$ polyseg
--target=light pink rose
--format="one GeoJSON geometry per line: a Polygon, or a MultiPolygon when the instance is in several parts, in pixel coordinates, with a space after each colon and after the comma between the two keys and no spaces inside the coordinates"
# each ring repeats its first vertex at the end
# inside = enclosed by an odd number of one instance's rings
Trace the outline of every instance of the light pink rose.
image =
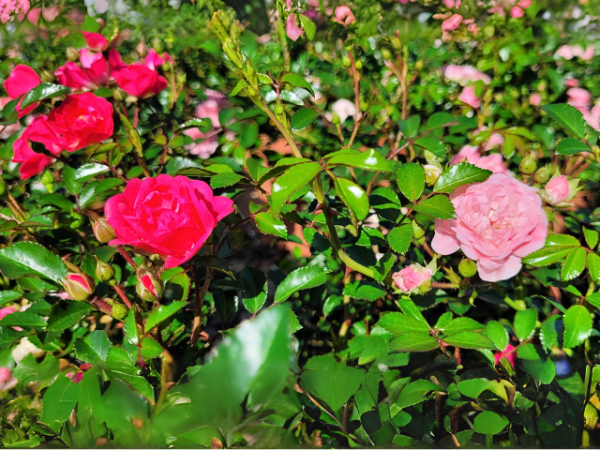
{"type": "Polygon", "coordinates": [[[448,32],[456,30],[460,25],[463,19],[462,15],[458,14],[454,14],[449,18],[443,21],[441,27],[443,32],[448,32]]]}
{"type": "Polygon", "coordinates": [[[451,81],[455,82],[464,86],[469,83],[473,83],[477,81],[482,81],[485,85],[490,84],[491,80],[489,76],[472,66],[468,65],[458,66],[460,65],[449,65],[444,68],[443,73],[444,76],[451,81]]]}
{"type": "Polygon", "coordinates": [[[214,154],[218,147],[218,136],[214,134],[210,136],[206,135],[196,128],[192,128],[184,131],[184,135],[190,136],[195,141],[201,139],[205,139],[201,142],[197,143],[196,142],[185,145],[185,149],[189,151],[190,154],[199,156],[202,159],[208,159],[213,154],[214,154]]]}
{"type": "Polygon", "coordinates": [[[521,0],[516,4],[523,9],[525,9],[529,8],[532,4],[533,3],[532,0],[521,0]]]}
{"type": "Polygon", "coordinates": [[[458,100],[474,108],[479,108],[481,104],[480,100],[476,95],[474,87],[470,86],[466,86],[462,91],[458,98],[458,100]]]}
{"type": "Polygon", "coordinates": [[[419,287],[427,287],[430,285],[430,281],[433,274],[432,270],[424,267],[418,264],[413,264],[393,274],[392,277],[395,286],[403,292],[407,292],[416,293],[419,289],[419,287]]]}
{"type": "Polygon", "coordinates": [[[221,126],[219,120],[219,111],[227,107],[228,103],[224,95],[213,90],[207,89],[203,92],[206,95],[207,99],[199,104],[196,108],[196,118],[209,118],[211,121],[214,129],[221,126]]]}
{"type": "Polygon", "coordinates": [[[333,103],[332,107],[332,111],[337,114],[340,119],[340,123],[343,124],[349,116],[355,117],[357,111],[354,103],[346,99],[339,99],[333,103]]]}
{"type": "MultiPolygon", "coordinates": [[[[497,133],[493,133],[489,138],[484,148],[484,151],[489,151],[495,148],[496,147],[501,147],[504,143],[504,138],[501,134],[497,133]]],[[[478,136],[479,132],[484,131],[488,129],[485,125],[478,130],[476,130],[474,134],[478,136]]]]}
{"type": "Polygon", "coordinates": [[[583,54],[580,55],[580,58],[585,61],[588,61],[592,59],[595,53],[595,49],[594,46],[590,45],[589,45],[583,53],[583,54]]]}
{"type": "Polygon", "coordinates": [[[556,50],[555,57],[561,57],[568,60],[571,60],[574,56],[570,46],[566,45],[562,45],[557,51],[556,50]]]}
{"type": "Polygon", "coordinates": [[[548,220],[540,197],[534,188],[504,174],[494,174],[485,182],[458,187],[450,196],[456,212],[456,219],[450,220],[435,219],[435,235],[432,242],[432,247],[437,254],[448,255],[461,249],[468,258],[477,261],[478,272],[482,280],[492,282],[508,279],[518,274],[522,266],[521,259],[544,246],[548,230],[548,220]]]}
{"type": "Polygon", "coordinates": [[[517,6],[515,6],[511,9],[510,14],[512,18],[521,18],[524,14],[524,10],[517,6]]]}
{"type": "Polygon", "coordinates": [[[221,126],[219,119],[219,114],[220,110],[228,106],[227,100],[223,94],[209,89],[204,90],[207,99],[196,107],[196,118],[207,118],[211,120],[213,128],[210,132],[206,134],[201,132],[198,128],[187,129],[183,133],[195,140],[204,139],[202,142],[189,144],[184,147],[192,154],[197,155],[203,159],[207,159],[218,149],[218,137],[215,130],[221,126]]]}
{"type": "Polygon", "coordinates": [[[546,184],[543,197],[551,204],[554,205],[564,201],[568,199],[570,190],[568,181],[565,175],[561,175],[553,178],[546,184]]]}
{"type": "Polygon", "coordinates": [[[460,8],[461,4],[461,0],[443,0],[443,4],[448,8],[450,9],[453,8],[460,8]]]}
{"type": "Polygon", "coordinates": [[[579,81],[576,79],[572,78],[568,78],[566,79],[565,80],[565,86],[569,88],[575,87],[579,86],[579,81]]]}
{"type": "Polygon", "coordinates": [[[11,378],[12,374],[10,370],[6,367],[0,367],[0,384],[4,384],[5,383],[11,378]]]}
{"type": "Polygon", "coordinates": [[[290,14],[286,21],[286,34],[291,40],[295,41],[304,34],[304,31],[298,26],[296,14],[290,14]]]}
{"type": "Polygon", "coordinates": [[[29,0],[0,0],[0,21],[4,23],[8,22],[11,18],[12,15],[24,15],[29,10],[30,6],[29,0]]]}
{"type": "Polygon", "coordinates": [[[498,364],[502,358],[506,358],[510,363],[513,368],[514,368],[516,358],[516,354],[515,347],[509,344],[505,348],[503,352],[496,352],[494,355],[494,366],[498,365],[498,364]]]}
{"type": "Polygon", "coordinates": [[[348,6],[344,5],[336,8],[335,11],[335,17],[334,21],[338,22],[346,27],[352,23],[356,22],[357,20],[348,6]]]}
{"type": "Polygon", "coordinates": [[[477,147],[468,145],[463,147],[459,153],[452,158],[451,164],[456,164],[463,161],[467,161],[467,162],[483,169],[489,170],[495,173],[499,173],[509,175],[510,173],[504,163],[502,155],[496,153],[486,156],[481,156],[477,147]]]}
{"type": "Polygon", "coordinates": [[[16,310],[11,307],[3,307],[5,308],[0,308],[0,320],[7,316],[8,315],[14,313],[15,311],[16,310]]]}
{"type": "Polygon", "coordinates": [[[598,103],[589,111],[584,113],[584,117],[587,123],[593,128],[597,131],[600,131],[600,103],[598,103]]]}
{"type": "Polygon", "coordinates": [[[591,95],[587,90],[577,87],[573,87],[575,88],[571,88],[566,92],[569,98],[567,103],[579,109],[581,108],[585,109],[589,108],[591,100],[591,95]]]}
{"type": "Polygon", "coordinates": [[[535,93],[530,96],[529,101],[530,105],[534,106],[538,106],[541,105],[542,99],[540,94],[536,93],[535,93]]]}

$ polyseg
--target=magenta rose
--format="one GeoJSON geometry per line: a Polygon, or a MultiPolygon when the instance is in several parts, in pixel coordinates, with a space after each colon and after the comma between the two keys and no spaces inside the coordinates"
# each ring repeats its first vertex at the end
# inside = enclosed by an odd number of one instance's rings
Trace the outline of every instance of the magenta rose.
{"type": "Polygon", "coordinates": [[[229,198],[213,195],[213,191],[205,182],[193,180],[180,176],[160,175],[156,178],[134,179],[129,182],[123,193],[110,198],[105,205],[105,214],[109,223],[114,229],[117,236],[109,245],[130,245],[145,252],[167,256],[165,266],[169,268],[181,265],[195,255],[215,228],[219,220],[233,212],[233,201],[229,198]]]}
{"type": "Polygon", "coordinates": [[[514,369],[516,358],[516,349],[513,345],[508,344],[503,352],[496,352],[494,355],[494,365],[497,366],[501,359],[506,358],[514,369]]]}
{"type": "Polygon", "coordinates": [[[53,151],[53,143],[57,138],[57,134],[48,124],[47,116],[42,115],[34,119],[19,138],[13,144],[14,154],[12,162],[21,163],[19,170],[21,179],[25,180],[42,171],[53,162],[53,158],[41,153],[34,152],[30,143],[32,141],[44,144],[45,148],[54,154],[60,154],[60,149],[53,151]]]}
{"type": "MultiPolygon", "coordinates": [[[[40,84],[41,80],[35,71],[31,68],[27,66],[19,64],[15,68],[4,82],[4,87],[10,98],[14,100],[23,94],[25,94],[40,84]]],[[[39,104],[38,102],[28,106],[24,109],[21,109],[21,104],[23,100],[22,98],[15,109],[18,113],[19,118],[33,111],[39,104]]]]}
{"type": "Polygon", "coordinates": [[[456,220],[435,220],[435,235],[432,242],[432,247],[437,254],[448,255],[461,249],[468,258],[477,261],[478,273],[483,280],[492,282],[509,279],[520,272],[522,258],[543,247],[547,236],[548,220],[543,208],[541,199],[534,188],[503,174],[494,174],[486,182],[459,187],[449,196],[456,210],[456,220]]]}
{"type": "Polygon", "coordinates": [[[167,83],[166,79],[158,74],[156,67],[162,65],[164,61],[154,50],[150,50],[145,60],[145,64],[139,63],[135,63],[127,65],[123,62],[119,53],[115,50],[111,50],[109,54],[109,63],[111,74],[115,80],[118,86],[129,94],[138,98],[142,98],[158,94],[167,87],[167,83]]]}

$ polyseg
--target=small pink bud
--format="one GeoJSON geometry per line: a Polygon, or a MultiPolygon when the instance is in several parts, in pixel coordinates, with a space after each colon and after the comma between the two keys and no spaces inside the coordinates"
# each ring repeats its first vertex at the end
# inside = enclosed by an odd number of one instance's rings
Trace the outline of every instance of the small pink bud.
{"type": "Polygon", "coordinates": [[[541,104],[542,100],[541,95],[537,93],[531,95],[529,101],[530,105],[534,106],[538,106],[541,104]]]}
{"type": "Polygon", "coordinates": [[[441,26],[443,32],[448,32],[456,30],[460,25],[463,19],[462,15],[458,14],[454,14],[449,18],[443,21],[442,24],[442,28],[441,26]]]}
{"type": "Polygon", "coordinates": [[[92,225],[94,234],[96,238],[100,243],[105,244],[110,242],[111,240],[116,239],[116,235],[114,230],[105,218],[98,218],[96,219],[92,219],[92,225]]]}
{"type": "Polygon", "coordinates": [[[162,294],[164,289],[163,282],[146,269],[139,269],[137,273],[137,278],[136,291],[140,298],[145,301],[158,301],[162,294]]]}
{"type": "Polygon", "coordinates": [[[560,203],[568,199],[570,191],[569,187],[569,183],[566,176],[562,175],[557,177],[552,178],[546,185],[542,197],[549,203],[553,205],[560,203]]]}
{"type": "Polygon", "coordinates": [[[77,384],[81,382],[83,378],[84,374],[83,372],[78,372],[76,373],[69,373],[65,375],[72,381],[70,382],[72,382],[77,384]]]}
{"type": "Polygon", "coordinates": [[[517,6],[515,6],[511,9],[510,14],[512,18],[521,18],[524,14],[524,10],[517,6]]]}
{"type": "Polygon", "coordinates": [[[10,370],[6,367],[0,367],[0,384],[2,384],[6,382],[11,378],[12,374],[10,370]]]}
{"type": "Polygon", "coordinates": [[[95,290],[95,285],[92,279],[86,275],[73,273],[68,275],[64,287],[69,296],[74,300],[79,301],[87,300],[95,290]]]}
{"type": "Polygon", "coordinates": [[[430,289],[431,285],[432,270],[424,267],[418,264],[413,264],[393,274],[392,278],[395,285],[401,292],[418,293],[416,292],[422,293],[426,292],[430,289]]]}
{"type": "Polygon", "coordinates": [[[513,368],[514,368],[516,357],[515,347],[509,344],[508,344],[505,349],[504,351],[495,353],[494,356],[494,364],[495,366],[499,363],[502,358],[506,358],[510,363],[513,368]]]}
{"type": "Polygon", "coordinates": [[[458,98],[459,101],[461,101],[474,108],[479,108],[481,103],[475,92],[475,89],[471,86],[466,86],[463,90],[458,98]]]}

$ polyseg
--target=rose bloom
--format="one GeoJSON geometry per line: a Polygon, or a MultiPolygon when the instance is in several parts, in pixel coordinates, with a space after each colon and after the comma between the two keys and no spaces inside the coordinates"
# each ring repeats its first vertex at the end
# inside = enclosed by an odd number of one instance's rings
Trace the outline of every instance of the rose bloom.
{"type": "Polygon", "coordinates": [[[419,291],[419,287],[430,287],[430,281],[433,274],[432,270],[424,267],[418,264],[413,264],[393,274],[392,277],[395,286],[403,292],[415,293],[419,291]]]}
{"type": "Polygon", "coordinates": [[[338,6],[335,10],[335,17],[334,21],[339,23],[346,27],[358,20],[356,18],[349,7],[345,5],[341,5],[343,6],[338,6]]]}
{"type": "Polygon", "coordinates": [[[207,134],[203,133],[197,128],[185,129],[184,134],[191,137],[195,141],[201,139],[205,139],[201,142],[197,143],[195,142],[184,146],[191,154],[200,156],[203,159],[207,159],[218,149],[218,137],[215,133],[215,129],[221,126],[219,119],[219,114],[220,110],[227,107],[228,103],[224,95],[218,92],[208,89],[204,91],[207,99],[197,106],[195,116],[198,118],[207,118],[211,120],[213,126],[213,130],[207,134]]]}
{"type": "Polygon", "coordinates": [[[568,181],[565,175],[561,175],[553,178],[546,184],[543,195],[544,199],[549,203],[553,205],[557,204],[564,201],[568,199],[570,191],[568,181]]]}
{"type": "Polygon", "coordinates": [[[55,152],[61,150],[74,151],[102,141],[112,136],[114,126],[113,117],[113,108],[110,102],[89,92],[68,96],[61,105],[50,112],[48,116],[48,124],[56,133],[56,137],[52,143],[50,151],[55,152]]]}
{"type": "Polygon", "coordinates": [[[475,93],[475,89],[471,86],[466,86],[462,91],[458,98],[458,100],[474,108],[479,108],[481,104],[480,100],[475,93]]]}
{"type": "Polygon", "coordinates": [[[298,25],[297,18],[297,14],[290,14],[286,21],[286,34],[291,40],[295,41],[305,33],[298,25]]]}
{"type": "Polygon", "coordinates": [[[492,171],[494,173],[511,174],[504,163],[502,155],[498,153],[491,154],[487,156],[481,156],[477,147],[468,145],[463,147],[459,153],[452,158],[451,164],[456,164],[460,162],[465,161],[480,168],[492,171]]]}
{"type": "MultiPolygon", "coordinates": [[[[25,94],[40,84],[41,80],[35,71],[31,68],[27,66],[19,64],[15,68],[4,82],[4,87],[10,98],[13,100],[24,94],[25,94]]],[[[21,110],[21,104],[23,100],[22,98],[18,103],[16,109],[19,118],[33,111],[39,104],[38,102],[28,106],[25,109],[21,110]]]]}
{"type": "Polygon", "coordinates": [[[535,106],[539,106],[542,102],[542,98],[540,94],[539,93],[535,93],[530,96],[529,101],[530,105],[535,106]]]}
{"type": "Polygon", "coordinates": [[[117,236],[109,245],[130,245],[145,252],[167,256],[165,268],[176,267],[186,262],[196,254],[222,218],[233,212],[233,201],[228,198],[214,195],[209,186],[203,181],[191,180],[183,176],[160,175],[156,178],[134,179],[129,182],[123,193],[110,198],[105,205],[105,214],[109,223],[114,229],[117,236]]]}
{"type": "Polygon", "coordinates": [[[443,32],[448,32],[456,30],[460,25],[461,24],[463,19],[462,15],[458,14],[454,14],[449,18],[443,21],[441,27],[443,32]]]}
{"type": "Polygon", "coordinates": [[[163,64],[164,60],[152,49],[150,49],[144,64],[140,63],[133,63],[128,66],[123,62],[119,53],[117,50],[111,50],[109,54],[109,64],[112,75],[118,86],[129,94],[138,98],[142,98],[158,94],[167,87],[167,83],[166,79],[158,74],[156,67],[163,64]]]}
{"type": "Polygon", "coordinates": [[[509,344],[508,344],[505,349],[504,351],[495,353],[494,356],[494,366],[498,365],[498,364],[502,358],[506,358],[510,363],[513,368],[514,368],[516,358],[516,354],[515,347],[509,344]]]}
{"type": "Polygon", "coordinates": [[[477,261],[478,273],[483,280],[492,282],[509,279],[520,272],[522,258],[543,247],[547,236],[548,220],[542,205],[541,199],[534,188],[503,174],[493,174],[486,182],[459,187],[449,196],[456,210],[456,219],[450,220],[435,219],[435,235],[432,242],[432,247],[438,254],[449,255],[461,249],[468,258],[477,261]]]}
{"type": "Polygon", "coordinates": [[[451,64],[445,67],[442,74],[448,79],[459,84],[464,85],[468,83],[472,83],[477,81],[481,81],[486,85],[491,83],[491,78],[486,74],[469,65],[460,66],[451,64]]]}

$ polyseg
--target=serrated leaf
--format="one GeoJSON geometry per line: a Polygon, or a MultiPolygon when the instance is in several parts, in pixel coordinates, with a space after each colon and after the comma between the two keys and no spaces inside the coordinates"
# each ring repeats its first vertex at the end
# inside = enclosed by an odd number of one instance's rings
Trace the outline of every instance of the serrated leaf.
{"type": "Polygon", "coordinates": [[[590,249],[594,249],[598,243],[599,237],[599,233],[595,230],[590,229],[586,228],[583,228],[583,230],[585,238],[587,244],[590,249]]]}
{"type": "Polygon", "coordinates": [[[227,187],[232,186],[242,180],[248,180],[244,176],[236,173],[224,172],[225,173],[220,173],[212,177],[210,181],[211,188],[215,189],[227,187]]]}
{"type": "Polygon", "coordinates": [[[75,180],[80,183],[83,183],[96,176],[110,171],[109,167],[105,165],[101,164],[93,163],[83,165],[76,170],[75,176],[75,180]]]}
{"type": "Polygon", "coordinates": [[[492,411],[483,411],[475,418],[473,426],[474,431],[478,433],[489,435],[494,435],[502,432],[506,427],[509,423],[509,420],[504,416],[498,414],[492,411]]]}
{"type": "Polygon", "coordinates": [[[521,342],[531,337],[532,333],[534,332],[537,319],[537,310],[534,308],[529,308],[522,311],[518,311],[515,316],[514,323],[514,327],[516,336],[518,337],[521,342]]]}
{"type": "Polygon", "coordinates": [[[589,146],[579,140],[571,138],[566,138],[560,141],[556,149],[556,153],[562,155],[573,155],[582,152],[588,152],[591,150],[589,146]]]}
{"type": "Polygon", "coordinates": [[[286,172],[282,175],[273,183],[271,201],[273,213],[277,215],[285,202],[297,191],[310,183],[313,179],[321,170],[321,164],[314,162],[309,162],[296,165],[288,168],[282,167],[286,172]]]}
{"type": "Polygon", "coordinates": [[[390,247],[393,251],[397,253],[404,254],[409,248],[412,240],[413,234],[413,227],[409,224],[405,224],[394,228],[389,232],[387,237],[390,247]]]}
{"type": "Polygon", "coordinates": [[[543,248],[530,254],[523,259],[523,263],[524,263],[536,266],[546,266],[557,262],[566,257],[573,248],[581,246],[578,240],[572,236],[560,234],[554,234],[547,237],[545,245],[543,248]]]}
{"type": "Polygon", "coordinates": [[[334,166],[339,165],[352,167],[370,171],[391,172],[392,170],[391,165],[379,152],[374,149],[369,149],[362,152],[345,149],[331,156],[327,161],[328,166],[334,166]]]}
{"type": "Polygon", "coordinates": [[[283,302],[296,292],[305,289],[309,289],[320,286],[327,281],[327,273],[322,267],[313,265],[299,268],[291,272],[280,284],[276,289],[274,301],[277,303],[283,302]]]}
{"type": "Polygon", "coordinates": [[[436,339],[429,334],[416,332],[407,332],[402,334],[392,341],[390,345],[390,351],[411,352],[424,352],[436,349],[440,344],[436,339]]]}
{"type": "Polygon", "coordinates": [[[21,108],[23,109],[30,105],[34,103],[45,99],[52,98],[65,94],[67,94],[71,92],[70,88],[61,85],[49,83],[41,83],[31,90],[24,96],[21,104],[21,108]]]}
{"type": "Polygon", "coordinates": [[[494,349],[495,347],[491,340],[482,334],[470,331],[466,331],[444,338],[444,342],[449,345],[466,349],[494,349]]]}
{"type": "Polygon", "coordinates": [[[318,112],[310,108],[302,108],[295,112],[291,119],[292,130],[303,130],[308,126],[319,116],[318,112]]]}
{"type": "Polygon", "coordinates": [[[60,331],[70,327],[79,322],[82,318],[91,313],[92,309],[90,305],[84,302],[69,300],[61,300],[52,306],[48,320],[47,331],[60,331]]]}
{"type": "Polygon", "coordinates": [[[401,131],[405,138],[410,138],[414,137],[417,133],[419,129],[420,123],[420,116],[414,115],[404,120],[398,121],[398,125],[401,131]]]}
{"type": "Polygon", "coordinates": [[[484,326],[480,323],[471,318],[465,317],[460,317],[450,321],[439,329],[446,335],[454,335],[461,332],[466,331],[475,331],[479,332],[483,331],[484,326]]]}
{"type": "Polygon", "coordinates": [[[542,106],[542,110],[549,114],[551,117],[568,131],[576,136],[580,138],[584,138],[586,133],[585,121],[582,113],[573,106],[566,104],[553,104],[551,105],[546,105],[542,106]]]}
{"type": "Polygon", "coordinates": [[[551,351],[552,347],[559,348],[559,337],[562,333],[563,324],[561,316],[557,315],[553,315],[548,318],[542,325],[540,329],[540,340],[543,346],[546,351],[551,351]]]}
{"type": "Polygon", "coordinates": [[[414,205],[414,210],[420,213],[432,216],[441,219],[454,219],[456,216],[454,207],[450,200],[445,195],[435,195],[414,205]]]}
{"type": "Polygon", "coordinates": [[[163,321],[175,314],[180,310],[188,304],[184,301],[177,301],[167,305],[160,305],[157,309],[153,310],[146,320],[145,327],[145,331],[147,332],[163,321]]]}
{"type": "Polygon", "coordinates": [[[285,239],[288,237],[287,228],[284,222],[278,218],[269,213],[264,212],[256,214],[255,219],[257,226],[261,232],[279,237],[285,239]]]}
{"type": "Polygon", "coordinates": [[[62,283],[67,275],[67,269],[65,263],[55,254],[38,244],[27,242],[20,242],[0,250],[0,269],[7,278],[17,278],[24,275],[33,274],[48,279],[57,283],[62,283]]]}
{"type": "Polygon", "coordinates": [[[314,98],[314,92],[310,84],[304,78],[297,74],[293,73],[286,73],[281,79],[281,84],[285,83],[289,83],[290,85],[304,89],[311,93],[314,98]]]}
{"type": "Polygon", "coordinates": [[[75,350],[78,359],[89,363],[95,366],[104,366],[109,350],[112,345],[105,331],[95,330],[82,340],[78,340],[75,344],[75,350]]]}
{"type": "Polygon", "coordinates": [[[335,177],[334,180],[336,192],[339,197],[359,221],[363,220],[367,217],[370,208],[367,194],[359,185],[347,179],[335,177]]]}
{"type": "Polygon", "coordinates": [[[401,335],[408,332],[417,332],[429,334],[430,330],[428,324],[422,322],[410,316],[397,312],[389,312],[382,315],[377,324],[389,332],[397,336],[401,335]]]}
{"type": "Polygon", "coordinates": [[[574,305],[568,309],[563,318],[565,331],[564,332],[564,348],[572,348],[584,342],[590,335],[592,331],[592,317],[589,311],[584,306],[578,305],[574,305]]]}
{"type": "Polygon", "coordinates": [[[356,298],[365,300],[372,301],[376,300],[386,295],[387,293],[384,289],[377,285],[371,282],[362,280],[360,281],[356,281],[345,286],[343,293],[345,295],[347,295],[352,298],[356,298]]]}
{"type": "MultiPolygon", "coordinates": [[[[211,118],[193,118],[185,122],[178,128],[178,132],[186,129],[193,128],[197,128],[203,133],[207,133],[212,130],[213,126],[211,118]]],[[[231,96],[235,96],[236,94],[232,92],[231,96]]]]}
{"type": "Polygon", "coordinates": [[[573,279],[577,277],[581,274],[585,267],[586,263],[586,249],[579,247],[571,250],[567,256],[563,264],[561,271],[561,279],[564,281],[568,281],[573,279]]]}
{"type": "Polygon", "coordinates": [[[46,320],[41,316],[37,314],[30,312],[26,311],[20,312],[18,311],[7,315],[0,320],[0,327],[19,327],[25,329],[32,329],[36,330],[38,329],[42,329],[46,327],[46,320]]]}
{"type": "Polygon", "coordinates": [[[415,144],[429,151],[434,154],[437,158],[443,159],[446,157],[447,151],[446,147],[443,141],[439,139],[430,137],[424,137],[415,141],[415,144]]]}
{"type": "Polygon", "coordinates": [[[401,191],[408,200],[415,202],[421,195],[425,186],[425,172],[421,165],[414,163],[408,163],[399,167],[396,173],[397,179],[397,183],[401,191]]]}
{"type": "Polygon", "coordinates": [[[493,172],[486,170],[465,162],[462,162],[451,166],[440,175],[434,187],[434,192],[445,193],[451,193],[458,187],[467,184],[485,181],[493,172]]]}
{"type": "Polygon", "coordinates": [[[505,327],[500,323],[496,321],[491,321],[487,323],[486,329],[486,333],[488,337],[494,344],[498,350],[503,351],[505,350],[508,344],[508,333],[505,327]]]}
{"type": "Polygon", "coordinates": [[[587,256],[587,263],[590,275],[594,281],[600,280],[600,256],[594,253],[589,253],[587,256]]]}

